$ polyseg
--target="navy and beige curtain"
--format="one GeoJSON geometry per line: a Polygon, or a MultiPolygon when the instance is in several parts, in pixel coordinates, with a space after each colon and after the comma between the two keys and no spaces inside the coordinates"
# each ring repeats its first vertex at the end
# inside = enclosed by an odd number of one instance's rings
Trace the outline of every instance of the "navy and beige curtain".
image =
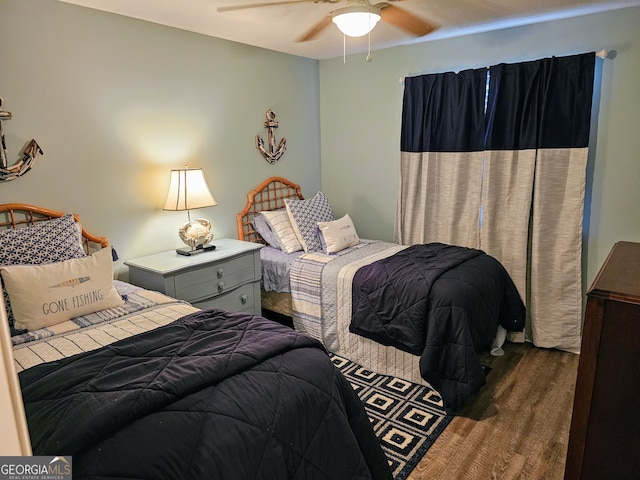
{"type": "Polygon", "coordinates": [[[514,280],[528,309],[527,336],[535,345],[578,352],[580,344],[582,305],[582,237],[585,183],[593,88],[595,53],[513,64],[501,64],[487,68],[406,78],[402,117],[400,182],[395,230],[397,241],[404,244],[424,243],[437,241],[482,249],[502,262],[514,280]]]}

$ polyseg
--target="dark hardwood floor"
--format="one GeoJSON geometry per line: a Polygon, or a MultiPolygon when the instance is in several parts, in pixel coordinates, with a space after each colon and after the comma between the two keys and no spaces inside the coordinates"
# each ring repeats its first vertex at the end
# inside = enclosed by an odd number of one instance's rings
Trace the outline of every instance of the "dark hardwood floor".
{"type": "Polygon", "coordinates": [[[493,367],[487,378],[487,384],[452,421],[412,472],[407,480],[427,480],[550,479],[559,480],[563,478],[579,355],[537,348],[529,344],[506,343],[503,357],[484,356],[484,364],[493,367]]]}

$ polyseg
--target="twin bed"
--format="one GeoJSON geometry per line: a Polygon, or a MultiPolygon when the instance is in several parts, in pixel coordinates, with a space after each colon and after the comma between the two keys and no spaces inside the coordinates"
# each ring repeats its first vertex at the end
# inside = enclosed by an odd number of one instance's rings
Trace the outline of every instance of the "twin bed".
{"type": "Polygon", "coordinates": [[[485,383],[477,351],[489,347],[504,330],[523,330],[525,309],[510,279],[499,262],[479,251],[442,245],[406,246],[360,239],[348,215],[338,220],[322,191],[307,201],[296,183],[273,176],[249,193],[247,205],[237,217],[239,239],[267,244],[261,251],[263,270],[263,308],[291,318],[295,330],[260,316],[198,309],[187,303],[113,279],[108,239],[88,234],[75,217],[51,210],[13,204],[0,206],[0,253],[0,266],[10,323],[15,368],[19,376],[34,455],[73,455],[74,478],[391,478],[390,469],[359,399],[327,355],[327,350],[379,373],[396,376],[418,383],[430,382],[440,393],[448,410],[454,412],[485,383]],[[302,240],[298,249],[291,231],[276,231],[282,223],[302,240]]]}
{"type": "Polygon", "coordinates": [[[112,279],[112,258],[107,239],[90,235],[69,214],[23,205],[0,205],[1,224],[9,228],[0,232],[0,268],[6,293],[15,368],[18,373],[33,455],[73,457],[73,478],[318,478],[391,479],[390,469],[359,398],[316,340],[263,317],[217,310],[199,310],[189,304],[112,279]],[[102,284],[107,270],[110,281],[102,284]]]}
{"type": "Polygon", "coordinates": [[[336,219],[326,197],[305,199],[299,185],[281,177],[270,177],[248,194],[246,207],[237,216],[238,237],[242,240],[265,243],[261,251],[263,274],[263,308],[290,317],[295,328],[321,341],[329,351],[379,373],[399,377],[417,383],[429,383],[443,396],[445,409],[453,413],[485,384],[485,375],[476,352],[493,346],[498,352],[507,331],[523,331],[526,311],[513,282],[504,268],[497,260],[478,250],[439,244],[409,246],[361,239],[355,233],[340,247],[330,227],[344,228],[346,218],[336,219]],[[286,245],[287,233],[278,232],[282,223],[270,222],[267,230],[259,221],[261,216],[284,211],[293,221],[292,229],[305,230],[305,223],[323,225],[314,233],[334,246],[329,255],[325,246],[301,250],[286,245]],[[292,206],[304,212],[296,217],[292,213],[292,206]]]}

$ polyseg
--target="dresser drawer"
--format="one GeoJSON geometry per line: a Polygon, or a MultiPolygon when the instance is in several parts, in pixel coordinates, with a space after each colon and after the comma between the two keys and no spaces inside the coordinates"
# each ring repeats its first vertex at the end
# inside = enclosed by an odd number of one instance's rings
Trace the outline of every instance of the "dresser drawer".
{"type": "Polygon", "coordinates": [[[244,255],[210,266],[178,274],[174,277],[176,297],[194,303],[200,300],[216,295],[222,295],[241,284],[253,281],[256,277],[254,255],[244,255]]]}
{"type": "Polygon", "coordinates": [[[256,285],[255,283],[251,283],[242,286],[232,291],[201,302],[193,303],[197,308],[205,309],[210,308],[220,308],[226,310],[239,312],[244,311],[253,313],[255,311],[256,301],[255,294],[254,294],[256,285]]]}

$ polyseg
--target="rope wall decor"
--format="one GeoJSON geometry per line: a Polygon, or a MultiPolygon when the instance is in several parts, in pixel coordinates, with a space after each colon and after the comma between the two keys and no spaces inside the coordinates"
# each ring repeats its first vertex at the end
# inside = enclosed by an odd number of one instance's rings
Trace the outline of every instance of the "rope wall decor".
{"type": "Polygon", "coordinates": [[[275,120],[276,114],[270,109],[266,111],[266,120],[264,124],[268,131],[269,150],[266,149],[264,140],[258,135],[256,135],[256,147],[262,155],[269,163],[274,164],[279,160],[286,150],[286,139],[282,138],[277,148],[276,147],[276,142],[274,129],[278,127],[278,122],[275,120]]]}
{"type": "Polygon", "coordinates": [[[0,96],[0,141],[1,145],[0,152],[0,181],[11,181],[23,175],[31,169],[37,156],[43,154],[43,151],[34,139],[29,141],[23,150],[22,157],[20,161],[9,167],[7,159],[7,151],[4,133],[2,125],[2,120],[10,120],[12,117],[12,113],[2,110],[2,105],[3,101],[0,96]]]}

